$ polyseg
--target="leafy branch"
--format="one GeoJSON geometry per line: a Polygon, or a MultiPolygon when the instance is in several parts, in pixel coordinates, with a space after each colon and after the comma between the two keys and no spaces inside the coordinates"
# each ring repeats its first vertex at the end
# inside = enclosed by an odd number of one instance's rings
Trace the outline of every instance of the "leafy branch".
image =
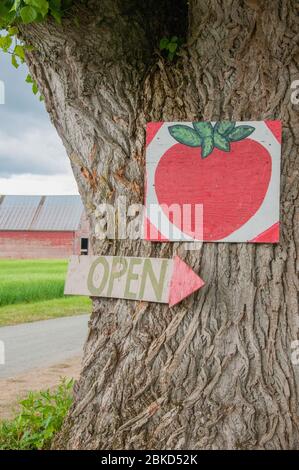
{"type": "MultiPolygon", "coordinates": [[[[61,24],[62,18],[75,1],[71,0],[1,0],[0,5],[0,29],[6,30],[6,34],[0,36],[0,50],[11,55],[11,59],[12,65],[16,68],[25,61],[25,52],[33,49],[32,46],[25,44],[17,39],[17,36],[19,31],[18,26],[21,24],[26,24],[43,21],[49,17],[53,18],[57,23],[61,24]]],[[[38,93],[37,83],[28,75],[25,82],[32,84],[32,90],[34,94],[38,93]]],[[[42,95],[39,100],[43,100],[42,95]]]]}
{"type": "Polygon", "coordinates": [[[72,6],[74,0],[3,0],[0,5],[0,27],[6,29],[12,25],[25,24],[43,21],[47,16],[51,16],[59,23],[61,23],[62,18],[67,10],[72,6]]]}

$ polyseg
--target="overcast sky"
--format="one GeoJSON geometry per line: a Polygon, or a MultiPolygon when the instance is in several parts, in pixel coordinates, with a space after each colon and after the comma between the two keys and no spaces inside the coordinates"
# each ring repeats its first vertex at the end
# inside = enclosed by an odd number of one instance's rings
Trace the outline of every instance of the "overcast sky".
{"type": "Polygon", "coordinates": [[[43,103],[32,93],[31,86],[25,82],[28,71],[25,64],[16,69],[10,64],[10,56],[0,51],[0,79],[5,85],[5,104],[0,104],[0,194],[78,194],[77,188],[66,153],[60,139],[51,123],[43,103]]]}

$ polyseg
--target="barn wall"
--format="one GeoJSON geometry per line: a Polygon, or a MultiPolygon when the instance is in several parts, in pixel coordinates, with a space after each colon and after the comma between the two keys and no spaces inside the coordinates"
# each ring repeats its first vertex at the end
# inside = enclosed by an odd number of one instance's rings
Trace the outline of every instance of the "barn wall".
{"type": "Polygon", "coordinates": [[[29,231],[0,231],[0,258],[30,259],[35,258],[66,258],[72,254],[73,254],[75,237],[74,232],[61,232],[29,231]]]}

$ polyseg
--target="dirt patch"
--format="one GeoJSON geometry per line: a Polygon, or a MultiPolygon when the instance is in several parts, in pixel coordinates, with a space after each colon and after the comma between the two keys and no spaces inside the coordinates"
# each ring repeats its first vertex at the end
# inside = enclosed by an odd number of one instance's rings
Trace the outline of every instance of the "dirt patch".
{"type": "Polygon", "coordinates": [[[63,377],[76,379],[79,377],[81,364],[81,356],[77,356],[67,360],[62,363],[56,364],[46,368],[39,368],[16,376],[12,378],[0,379],[0,420],[11,418],[14,415],[18,408],[17,404],[19,400],[24,398],[30,391],[37,391],[55,388],[63,377]]]}

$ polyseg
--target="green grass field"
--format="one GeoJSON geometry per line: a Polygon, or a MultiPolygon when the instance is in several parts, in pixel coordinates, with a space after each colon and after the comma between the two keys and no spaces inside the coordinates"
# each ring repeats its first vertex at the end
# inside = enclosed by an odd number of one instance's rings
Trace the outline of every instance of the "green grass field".
{"type": "Polygon", "coordinates": [[[63,260],[0,260],[0,326],[8,325],[45,319],[91,312],[91,302],[89,298],[83,297],[64,297],[63,292],[64,288],[64,284],[67,268],[67,261],[63,260]]]}

